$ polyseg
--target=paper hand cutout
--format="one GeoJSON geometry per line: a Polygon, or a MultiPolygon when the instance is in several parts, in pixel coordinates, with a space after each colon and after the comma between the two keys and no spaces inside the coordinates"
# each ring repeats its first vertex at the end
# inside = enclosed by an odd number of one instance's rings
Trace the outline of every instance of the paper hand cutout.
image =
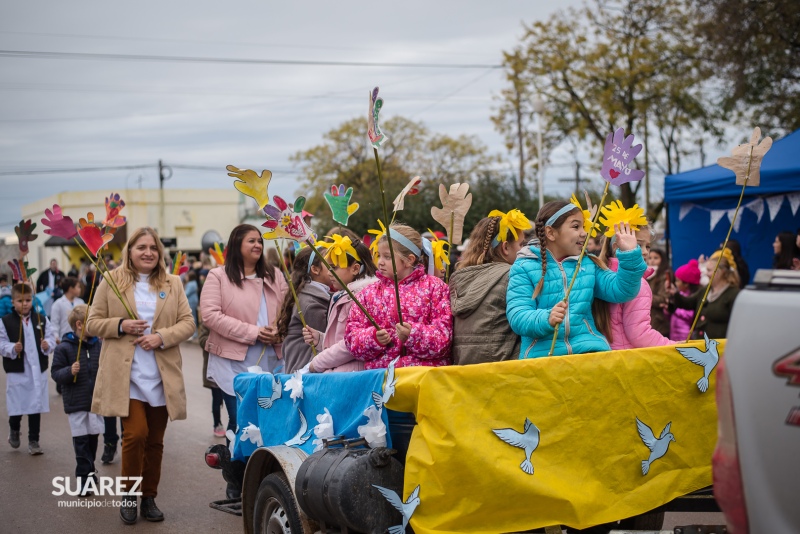
{"type": "Polygon", "coordinates": [[[238,179],[234,183],[234,187],[243,194],[252,198],[257,202],[259,208],[263,210],[269,201],[268,187],[272,177],[271,171],[267,170],[263,170],[260,176],[252,170],[248,169],[242,170],[232,165],[229,165],[225,168],[229,171],[227,175],[238,179]]]}
{"type": "Polygon", "coordinates": [[[372,229],[368,230],[368,233],[375,235],[369,247],[374,259],[378,257],[378,244],[380,240],[387,232],[386,228],[381,220],[377,220],[381,230],[376,230],[372,229]]]}
{"type": "Polygon", "coordinates": [[[761,135],[760,127],[756,127],[753,132],[749,143],[739,145],[732,150],[732,156],[727,156],[718,158],[717,163],[722,167],[734,171],[737,185],[745,185],[745,179],[748,186],[760,186],[760,167],[764,156],[770,149],[773,142],[772,138],[767,136],[759,142],[761,135]],[[751,154],[752,147],[752,161],[750,160],[751,154]],[[749,179],[747,178],[748,174],[749,168],[749,179]]]}
{"type": "Polygon", "coordinates": [[[78,234],[73,221],[69,216],[63,216],[62,210],[60,206],[55,204],[52,209],[45,209],[45,218],[41,219],[42,224],[49,228],[44,230],[44,234],[63,238],[68,240],[72,239],[78,234]]]}
{"type": "Polygon", "coordinates": [[[79,221],[79,226],[78,233],[86,245],[89,251],[96,257],[99,251],[113,239],[113,234],[103,232],[102,230],[95,222],[93,213],[89,212],[86,219],[82,218],[79,221]]]}
{"type": "Polygon", "coordinates": [[[419,176],[416,176],[409,181],[409,182],[401,191],[398,195],[393,202],[394,208],[393,212],[400,211],[404,209],[404,200],[407,195],[417,195],[419,192],[419,187],[421,180],[419,176]]]}
{"type": "Polygon", "coordinates": [[[472,193],[468,194],[469,184],[465,183],[461,184],[456,183],[450,186],[449,192],[445,189],[444,185],[440,184],[439,189],[439,195],[443,208],[431,207],[431,216],[444,227],[449,234],[452,228],[452,236],[448,235],[450,242],[454,244],[461,244],[463,231],[464,220],[472,202],[472,193]]]}
{"type": "Polygon", "coordinates": [[[334,186],[331,187],[331,193],[325,192],[324,197],[332,212],[333,220],[345,226],[348,224],[349,217],[357,211],[359,207],[358,203],[349,204],[353,193],[353,187],[345,188],[343,184],[338,187],[334,186]]]}
{"type": "Polygon", "coordinates": [[[189,266],[184,264],[186,261],[187,255],[178,250],[173,260],[173,266],[172,264],[171,274],[179,276],[189,271],[189,266]]]}
{"type": "Polygon", "coordinates": [[[28,266],[29,264],[27,260],[23,260],[23,264],[26,275],[26,280],[30,280],[32,275],[37,272],[37,268],[29,268],[28,266]]]}
{"type": "Polygon", "coordinates": [[[617,186],[630,182],[639,181],[644,177],[644,171],[636,169],[630,167],[634,159],[642,149],[642,144],[632,146],[635,137],[631,134],[625,138],[623,128],[619,128],[614,133],[607,136],[604,149],[603,163],[600,175],[608,182],[617,186]]]}
{"type": "Polygon", "coordinates": [[[380,130],[379,123],[379,114],[383,104],[383,99],[378,96],[379,88],[375,87],[369,95],[368,126],[368,137],[370,142],[374,148],[378,148],[389,138],[380,130]]]}
{"type": "Polygon", "coordinates": [[[23,277],[21,266],[18,259],[14,259],[7,262],[7,263],[12,271],[12,275],[13,279],[19,282],[23,282],[27,281],[27,273],[23,277]]]}
{"type": "Polygon", "coordinates": [[[220,243],[214,243],[214,247],[208,250],[209,254],[213,257],[218,266],[224,266],[227,252],[227,247],[223,250],[220,243]]]}
{"type": "Polygon", "coordinates": [[[304,242],[313,237],[312,231],[302,218],[302,210],[305,203],[305,198],[301,196],[296,199],[292,208],[279,196],[274,197],[275,206],[268,204],[263,208],[263,212],[269,219],[261,226],[271,229],[262,235],[265,239],[271,239],[286,238],[302,242],[304,242]]]}
{"type": "Polygon", "coordinates": [[[121,198],[119,194],[112,192],[110,196],[105,198],[106,217],[104,225],[109,228],[118,228],[126,224],[126,217],[119,215],[121,210],[125,207],[125,202],[121,198]]]}
{"type": "Polygon", "coordinates": [[[20,252],[22,256],[28,254],[29,250],[29,242],[34,240],[39,236],[31,232],[38,226],[29,219],[27,220],[21,220],[18,226],[15,227],[15,232],[18,238],[18,244],[20,252]]]}

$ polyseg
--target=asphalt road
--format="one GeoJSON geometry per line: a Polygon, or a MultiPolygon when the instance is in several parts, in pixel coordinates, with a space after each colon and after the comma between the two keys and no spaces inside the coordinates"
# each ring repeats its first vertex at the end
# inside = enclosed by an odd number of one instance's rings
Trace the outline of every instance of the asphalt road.
{"type": "MultiPolygon", "coordinates": [[[[124,528],[139,532],[180,533],[242,532],[242,518],[211,509],[207,503],[224,498],[225,485],[220,472],[206,467],[203,455],[209,445],[225,441],[212,435],[211,394],[201,383],[202,362],[201,351],[195,343],[185,343],[182,347],[184,373],[187,397],[187,420],[169,423],[166,431],[161,479],[157,504],[167,517],[163,523],[149,523],[140,520],[134,527],[125,527],[119,517],[118,509],[113,507],[73,508],[59,507],[59,501],[93,501],[98,504],[110,504],[114,497],[96,497],[88,499],[52,495],[54,476],[74,477],[75,463],[68,421],[54,383],[50,381],[50,412],[42,416],[40,444],[46,453],[32,458],[27,453],[27,418],[23,418],[21,446],[15,451],[6,442],[8,429],[4,425],[0,432],[0,532],[103,534],[124,528]]],[[[664,529],[693,524],[724,524],[723,514],[667,514],[664,529]]],[[[96,466],[101,476],[118,476],[120,467],[119,451],[113,463],[104,467],[100,462],[103,441],[101,436],[96,466]]],[[[6,374],[0,372],[0,413],[6,422],[5,393],[6,374]]],[[[227,420],[223,407],[223,422],[227,420]]]]}

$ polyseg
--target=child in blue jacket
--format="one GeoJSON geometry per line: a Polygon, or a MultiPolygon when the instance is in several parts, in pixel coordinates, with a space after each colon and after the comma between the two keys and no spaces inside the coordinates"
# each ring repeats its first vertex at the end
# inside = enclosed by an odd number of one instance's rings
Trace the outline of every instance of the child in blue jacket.
{"type": "Polygon", "coordinates": [[[553,355],[567,355],[611,350],[607,340],[597,329],[592,314],[592,303],[595,297],[613,303],[625,303],[637,295],[646,265],[633,232],[627,224],[615,228],[619,269],[616,273],[606,269],[595,257],[589,255],[583,262],[567,303],[563,302],[587,234],[584,214],[578,205],[561,201],[546,203],[539,212],[535,225],[539,244],[527,246],[522,249],[510,271],[507,293],[507,316],[512,330],[522,337],[520,359],[548,356],[554,331],[558,326],[558,335],[553,355]]]}

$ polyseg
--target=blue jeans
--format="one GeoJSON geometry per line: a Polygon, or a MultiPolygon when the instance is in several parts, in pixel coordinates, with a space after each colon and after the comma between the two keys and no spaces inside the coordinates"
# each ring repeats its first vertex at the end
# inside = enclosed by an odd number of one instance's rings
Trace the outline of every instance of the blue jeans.
{"type": "MultiPolygon", "coordinates": [[[[221,394],[228,414],[229,419],[227,429],[235,432],[237,427],[237,400],[235,395],[229,395],[220,389],[221,394]]],[[[230,446],[230,441],[226,438],[226,444],[230,446]]]]}

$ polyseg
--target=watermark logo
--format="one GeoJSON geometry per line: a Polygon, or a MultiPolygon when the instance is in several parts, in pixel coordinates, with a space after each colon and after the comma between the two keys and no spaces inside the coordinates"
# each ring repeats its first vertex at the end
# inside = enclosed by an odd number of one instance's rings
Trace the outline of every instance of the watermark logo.
{"type": "Polygon", "coordinates": [[[73,496],[77,496],[84,492],[99,496],[141,496],[140,486],[142,481],[142,477],[114,477],[102,476],[96,477],[96,472],[92,472],[86,477],[83,487],[80,479],[72,477],[64,477],[60,476],[54,477],[52,482],[54,489],[51,493],[55,496],[61,496],[66,495],[73,496]],[[125,486],[129,487],[126,491],[125,486]]]}

